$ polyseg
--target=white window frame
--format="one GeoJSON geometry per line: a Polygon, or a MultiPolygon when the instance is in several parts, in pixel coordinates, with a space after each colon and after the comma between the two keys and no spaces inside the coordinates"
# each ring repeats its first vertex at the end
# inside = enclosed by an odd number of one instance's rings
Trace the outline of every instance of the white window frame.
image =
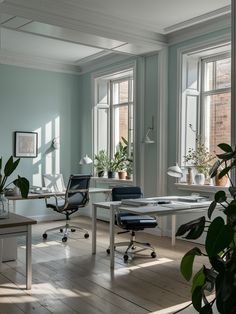
{"type": "MultiPolygon", "coordinates": [[[[200,44],[191,45],[187,47],[177,49],[177,78],[178,76],[177,83],[177,137],[176,142],[178,145],[176,148],[177,155],[176,159],[181,166],[184,167],[183,156],[183,145],[184,137],[182,125],[183,121],[183,97],[187,97],[188,95],[187,93],[183,93],[183,80],[186,79],[183,75],[184,57],[185,55],[206,50],[212,50],[215,46],[216,50],[218,47],[230,45],[230,39],[224,36],[217,39],[207,42],[200,44]]],[[[196,129],[198,135],[201,127],[200,119],[201,120],[199,113],[199,118],[197,122],[197,126],[196,129]]],[[[198,111],[200,108],[200,104],[202,100],[201,98],[201,93],[195,93],[198,98],[199,96],[198,111]]],[[[199,81],[202,85],[202,78],[199,72],[199,81]]]]}
{"type": "MultiPolygon", "coordinates": [[[[98,127],[97,118],[97,114],[98,106],[96,97],[97,95],[97,85],[96,81],[100,78],[104,78],[107,77],[108,82],[121,81],[126,79],[131,76],[124,75],[122,78],[122,73],[124,74],[125,72],[132,71],[133,73],[132,77],[133,81],[133,99],[132,103],[133,107],[133,150],[132,148],[133,156],[133,182],[135,182],[135,151],[136,147],[135,142],[135,132],[136,110],[135,106],[136,100],[135,94],[136,80],[136,62],[131,62],[119,67],[111,67],[110,70],[95,73],[92,77],[92,93],[94,101],[92,113],[93,129],[93,157],[98,151],[97,141],[98,127]],[[116,78],[110,79],[117,74],[121,78],[116,78]]],[[[112,121],[112,117],[109,110],[108,127],[109,132],[108,137],[108,153],[111,157],[114,153],[112,147],[114,145],[110,145],[111,141],[112,131],[111,133],[113,123],[112,121]]],[[[109,92],[108,97],[108,102],[112,103],[111,102],[112,93],[108,87],[109,92]]],[[[108,108],[109,107],[103,104],[104,108],[108,108]]],[[[99,105],[101,109],[102,105],[99,105]]],[[[129,127],[130,130],[130,126],[129,127]]]]}

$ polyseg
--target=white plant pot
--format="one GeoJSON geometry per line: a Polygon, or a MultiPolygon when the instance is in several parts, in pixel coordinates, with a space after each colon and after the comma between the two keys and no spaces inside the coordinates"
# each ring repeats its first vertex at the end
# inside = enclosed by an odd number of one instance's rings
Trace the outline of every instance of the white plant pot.
{"type": "Polygon", "coordinates": [[[201,173],[197,173],[194,178],[195,182],[195,184],[200,185],[204,185],[205,181],[205,175],[201,173]]]}

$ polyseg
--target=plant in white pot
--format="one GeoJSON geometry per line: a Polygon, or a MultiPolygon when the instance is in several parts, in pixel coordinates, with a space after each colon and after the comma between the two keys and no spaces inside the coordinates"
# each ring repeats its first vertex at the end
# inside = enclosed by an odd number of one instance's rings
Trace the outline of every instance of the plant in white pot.
{"type": "Polygon", "coordinates": [[[184,160],[187,165],[191,165],[195,168],[197,172],[194,178],[195,183],[198,184],[202,185],[205,183],[205,179],[208,175],[209,169],[211,168],[212,164],[216,157],[215,155],[211,154],[205,144],[201,142],[201,140],[197,138],[196,141],[196,149],[190,148],[189,149],[187,155],[184,156],[184,160]]]}
{"type": "Polygon", "coordinates": [[[13,173],[17,167],[20,161],[20,159],[16,159],[14,162],[13,156],[11,156],[3,167],[2,156],[0,159],[0,218],[1,216],[5,216],[8,212],[8,206],[5,194],[9,188],[8,187],[12,184],[19,188],[21,195],[23,198],[27,198],[29,190],[29,181],[24,177],[22,177],[18,175],[17,178],[9,182],[8,183],[8,179],[13,173]]]}

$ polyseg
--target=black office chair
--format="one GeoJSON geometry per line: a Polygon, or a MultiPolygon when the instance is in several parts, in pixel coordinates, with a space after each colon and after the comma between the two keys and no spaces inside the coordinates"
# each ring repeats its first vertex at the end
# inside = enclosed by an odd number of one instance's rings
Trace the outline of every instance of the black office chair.
{"type": "Polygon", "coordinates": [[[47,232],[59,229],[62,234],[63,232],[62,242],[66,242],[68,237],[69,231],[74,232],[78,229],[85,232],[84,237],[88,239],[89,235],[88,230],[75,225],[70,225],[69,223],[70,215],[74,213],[79,210],[79,208],[85,207],[89,201],[89,186],[91,175],[71,175],[66,190],[65,197],[57,197],[55,194],[55,200],[53,203],[49,203],[45,198],[46,206],[47,208],[51,208],[55,211],[65,215],[66,217],[66,224],[58,227],[51,228],[45,231],[42,235],[44,239],[47,239],[47,232]]]}
{"type": "MultiPolygon", "coordinates": [[[[146,215],[140,215],[127,213],[118,212],[116,215],[116,224],[121,228],[127,231],[118,232],[118,234],[130,232],[131,237],[129,242],[123,242],[115,243],[115,248],[119,246],[127,246],[126,250],[123,257],[125,262],[127,262],[129,257],[129,253],[135,254],[147,249],[151,249],[151,257],[154,258],[156,257],[155,249],[151,245],[150,243],[145,243],[139,242],[135,240],[135,232],[141,230],[148,228],[154,228],[157,226],[157,222],[156,218],[146,215]],[[141,248],[141,249],[134,251],[136,246],[141,248]]],[[[144,197],[140,188],[141,187],[134,186],[130,187],[126,187],[116,187],[112,189],[112,201],[120,201],[124,199],[132,199],[144,197]]],[[[110,248],[108,248],[106,253],[110,254],[110,248]]]]}

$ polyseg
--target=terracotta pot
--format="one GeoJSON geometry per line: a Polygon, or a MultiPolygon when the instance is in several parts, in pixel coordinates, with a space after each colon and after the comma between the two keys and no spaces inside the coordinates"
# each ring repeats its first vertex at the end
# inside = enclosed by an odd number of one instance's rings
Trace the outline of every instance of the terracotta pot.
{"type": "Polygon", "coordinates": [[[119,179],[126,179],[126,171],[119,171],[118,174],[119,179]]]}
{"type": "Polygon", "coordinates": [[[228,177],[226,175],[221,178],[218,177],[218,173],[215,177],[215,185],[218,186],[224,186],[226,185],[228,181],[228,177]]]}

